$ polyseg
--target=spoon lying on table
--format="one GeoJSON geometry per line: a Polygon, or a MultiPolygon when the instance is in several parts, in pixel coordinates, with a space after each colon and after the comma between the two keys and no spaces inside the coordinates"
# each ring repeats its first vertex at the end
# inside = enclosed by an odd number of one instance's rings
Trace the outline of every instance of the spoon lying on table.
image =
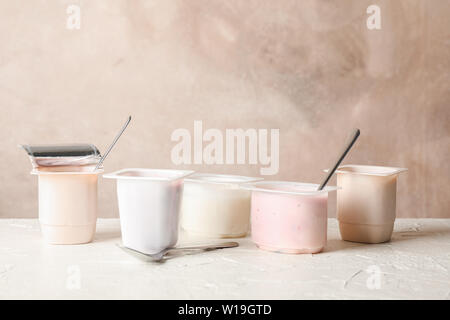
{"type": "Polygon", "coordinates": [[[163,260],[166,255],[169,254],[186,251],[200,250],[207,251],[219,249],[238,247],[240,245],[236,242],[222,242],[224,243],[201,245],[197,245],[181,247],[173,247],[165,249],[157,253],[153,254],[147,254],[118,244],[119,247],[125,251],[142,260],[146,261],[150,260],[158,262],[163,260]]]}
{"type": "Polygon", "coordinates": [[[352,133],[342,152],[340,153],[339,157],[335,163],[334,167],[327,171],[329,172],[323,180],[318,189],[318,190],[322,190],[328,182],[331,177],[339,166],[359,136],[360,135],[360,131],[359,129],[355,129],[352,133]]]}

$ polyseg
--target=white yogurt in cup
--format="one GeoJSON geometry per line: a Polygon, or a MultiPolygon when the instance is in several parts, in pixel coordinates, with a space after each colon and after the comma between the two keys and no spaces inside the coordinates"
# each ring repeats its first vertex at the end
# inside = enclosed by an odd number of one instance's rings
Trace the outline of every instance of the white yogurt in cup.
{"type": "Polygon", "coordinates": [[[205,237],[218,238],[228,238],[243,237],[248,233],[250,217],[250,196],[251,192],[240,188],[240,184],[262,180],[262,178],[256,178],[232,175],[208,174],[204,174],[198,173],[191,176],[185,180],[185,187],[183,196],[181,225],[184,230],[193,235],[205,237]]]}
{"type": "Polygon", "coordinates": [[[263,181],[241,186],[252,191],[251,204],[251,234],[253,242],[261,249],[271,251],[296,254],[303,253],[318,253],[326,246],[327,238],[327,223],[328,193],[336,190],[336,187],[328,186],[317,192],[318,184],[314,184],[278,181],[263,181]]]}
{"type": "Polygon", "coordinates": [[[42,232],[45,240],[51,244],[79,244],[91,242],[94,237],[96,227],[97,213],[97,188],[98,174],[104,171],[102,170],[93,171],[93,166],[79,167],[53,167],[34,169],[31,173],[38,176],[39,200],[39,219],[42,232]]]}
{"type": "Polygon", "coordinates": [[[148,254],[153,254],[175,245],[178,239],[179,217],[179,212],[183,190],[183,179],[193,173],[193,171],[131,168],[104,175],[104,178],[117,179],[117,193],[123,246],[148,254]]]}
{"type": "Polygon", "coordinates": [[[343,240],[366,243],[379,243],[389,241],[393,231],[396,214],[396,190],[398,174],[408,170],[404,168],[387,167],[379,166],[355,165],[345,165],[338,168],[337,172],[337,185],[341,188],[337,193],[337,218],[339,222],[340,233],[343,240]]]}

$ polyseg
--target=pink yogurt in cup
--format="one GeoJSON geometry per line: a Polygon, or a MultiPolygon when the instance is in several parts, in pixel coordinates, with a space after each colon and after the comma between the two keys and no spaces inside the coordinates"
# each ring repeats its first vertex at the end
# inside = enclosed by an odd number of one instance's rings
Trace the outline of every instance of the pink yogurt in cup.
{"type": "Polygon", "coordinates": [[[304,253],[318,253],[325,247],[327,239],[327,222],[328,192],[335,191],[336,187],[326,187],[320,191],[316,191],[319,185],[313,184],[277,181],[263,181],[244,185],[243,187],[252,191],[251,206],[251,233],[252,239],[259,248],[264,250],[295,254],[304,253]]]}

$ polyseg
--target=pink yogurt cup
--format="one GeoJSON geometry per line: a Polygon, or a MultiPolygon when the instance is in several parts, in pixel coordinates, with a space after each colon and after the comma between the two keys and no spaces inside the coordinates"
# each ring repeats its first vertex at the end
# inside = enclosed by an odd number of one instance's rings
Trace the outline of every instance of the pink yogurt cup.
{"type": "Polygon", "coordinates": [[[328,193],[338,189],[334,187],[326,187],[320,191],[316,191],[319,185],[313,184],[277,181],[263,181],[243,185],[245,189],[252,190],[251,205],[251,234],[253,242],[261,249],[271,251],[294,254],[305,253],[318,253],[325,247],[327,239],[327,219],[328,193]]]}

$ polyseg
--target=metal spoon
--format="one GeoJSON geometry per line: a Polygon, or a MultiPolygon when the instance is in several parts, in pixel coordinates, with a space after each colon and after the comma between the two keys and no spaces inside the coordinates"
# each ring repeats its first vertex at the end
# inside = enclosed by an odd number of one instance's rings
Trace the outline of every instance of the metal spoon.
{"type": "Polygon", "coordinates": [[[96,171],[101,165],[112,149],[117,142],[120,137],[127,127],[131,120],[131,116],[130,115],[124,125],[114,139],[112,143],[109,147],[105,153],[101,158],[95,168],[94,171],[96,171]]]}
{"type": "Polygon", "coordinates": [[[148,261],[148,259],[158,262],[162,261],[165,256],[170,253],[174,253],[186,251],[199,250],[209,251],[211,250],[236,247],[240,245],[236,242],[226,242],[222,243],[203,245],[199,245],[180,247],[173,247],[165,249],[157,253],[153,254],[148,254],[117,244],[120,248],[138,258],[145,261],[148,261]]]}
{"type": "Polygon", "coordinates": [[[340,155],[335,164],[333,168],[329,170],[327,175],[323,180],[318,189],[318,190],[322,190],[328,182],[331,177],[334,173],[349,151],[359,136],[360,135],[360,131],[359,129],[355,129],[350,137],[350,139],[345,146],[342,153],[340,153],[340,155]]]}

